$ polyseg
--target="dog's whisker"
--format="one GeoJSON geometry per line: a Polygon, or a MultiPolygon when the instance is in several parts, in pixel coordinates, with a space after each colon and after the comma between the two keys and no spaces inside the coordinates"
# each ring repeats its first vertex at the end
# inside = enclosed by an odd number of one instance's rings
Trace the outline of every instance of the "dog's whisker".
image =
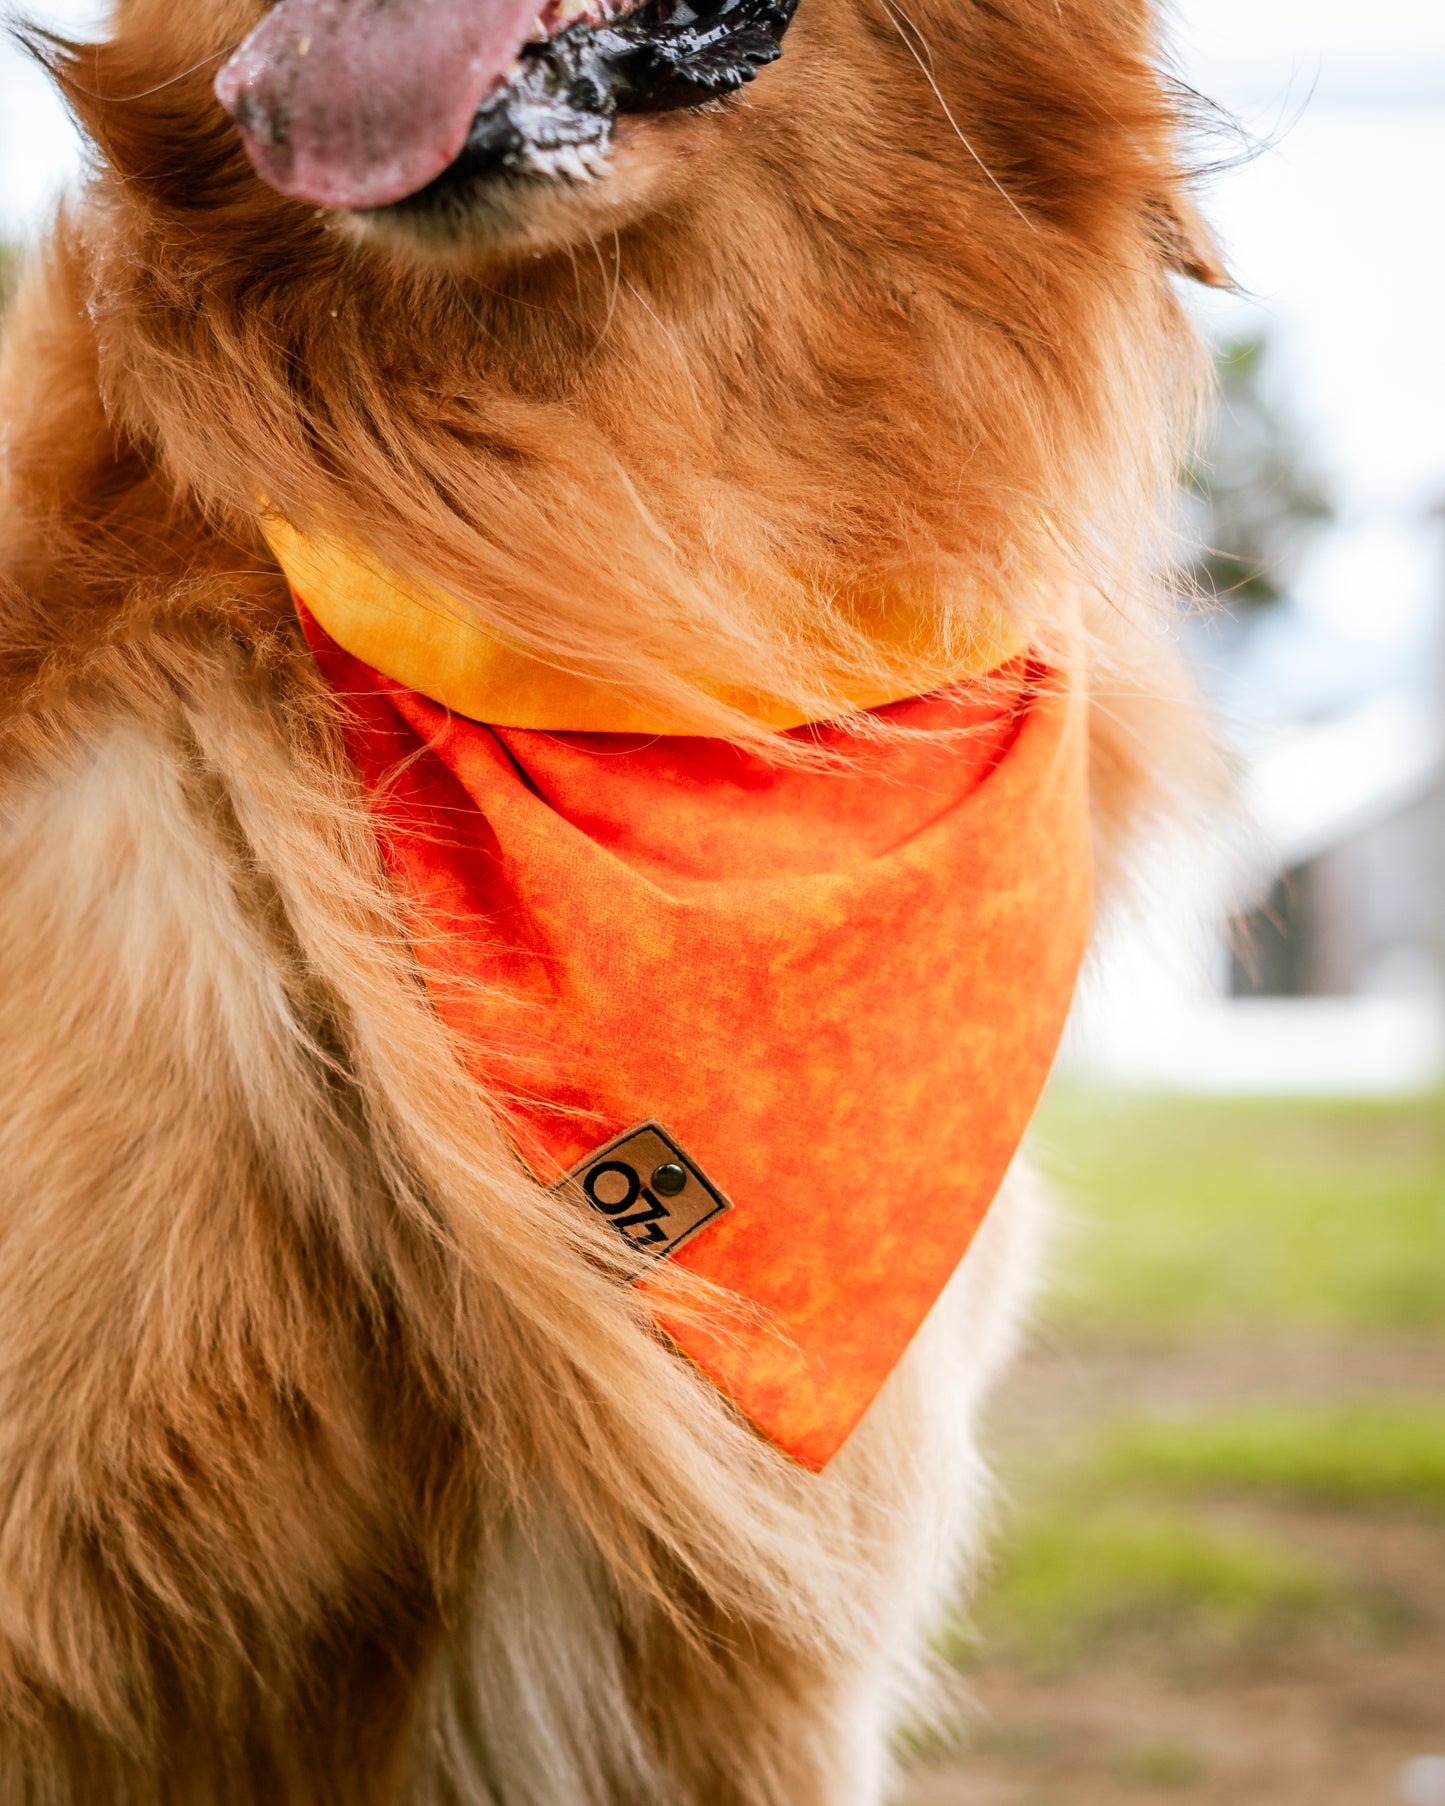
{"type": "Polygon", "coordinates": [[[673,332],[630,279],[621,277],[619,263],[619,280],[656,325],[668,342],[675,356],[679,369],[687,381],[695,405],[701,412],[702,400],[691,370],[688,356],[673,332]]]}
{"type": "Polygon", "coordinates": [[[612,270],[608,270],[602,251],[595,234],[588,232],[587,239],[597,263],[608,297],[607,310],[601,326],[588,353],[589,359],[595,357],[607,339],[614,320],[621,286],[621,248],[620,235],[614,230],[612,270]]]}
{"type": "Polygon", "coordinates": [[[934,75],[931,54],[926,61],[904,27],[904,22],[927,51],[926,41],[896,0],[880,0],[901,40],[919,66],[950,126],[967,152],[987,179],[1022,222],[1034,232],[1038,228],[994,174],[959,125],[934,75]]]}
{"type": "MultiPolygon", "coordinates": [[[[128,105],[152,98],[206,70],[218,68],[230,53],[223,50],[212,53],[150,87],[122,93],[96,92],[75,81],[72,75],[67,75],[67,84],[88,98],[107,105],[128,105]]],[[[54,55],[65,55],[74,49],[70,42],[55,32],[29,26],[12,26],[10,30],[24,48],[50,68],[54,55]]]]}

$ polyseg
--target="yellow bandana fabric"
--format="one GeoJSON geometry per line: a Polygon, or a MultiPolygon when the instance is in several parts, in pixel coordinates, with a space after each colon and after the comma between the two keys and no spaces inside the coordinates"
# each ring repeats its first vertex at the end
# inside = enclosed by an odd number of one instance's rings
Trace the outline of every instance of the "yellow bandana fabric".
{"type": "MultiPolygon", "coordinates": [[[[290,585],[331,641],[357,660],[458,715],[493,726],[553,731],[685,734],[697,731],[647,712],[604,684],[552,665],[507,644],[470,620],[453,600],[390,573],[364,549],[334,535],[303,535],[273,512],[262,515],[261,528],[290,585]]],[[[1008,662],[1024,649],[1024,638],[999,609],[975,631],[948,680],[976,678],[1008,662]]],[[[772,699],[720,694],[770,728],[789,729],[807,725],[807,717],[772,699]]],[[[917,694],[917,682],[900,681],[846,696],[852,710],[871,710],[917,694]]]]}

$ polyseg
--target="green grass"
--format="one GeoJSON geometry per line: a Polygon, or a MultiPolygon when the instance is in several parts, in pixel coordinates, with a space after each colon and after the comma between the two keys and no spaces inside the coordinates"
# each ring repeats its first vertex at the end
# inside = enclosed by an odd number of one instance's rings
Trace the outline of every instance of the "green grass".
{"type": "Polygon", "coordinates": [[[1063,1671],[1127,1635],[1148,1632],[1173,1646],[1217,1653],[1264,1647],[1288,1632],[1310,1627],[1374,1636],[1403,1622],[1407,1606],[1307,1555],[1277,1534],[1219,1529],[1200,1508],[1221,1497],[1358,1512],[1403,1508],[1445,1517],[1445,1406],[1424,1399],[1381,1402],[1255,1405],[1174,1420],[1115,1423],[1100,1430],[1079,1458],[1042,1463],[1020,1477],[1022,1493],[1032,1501],[1006,1540],[1004,1562],[978,1609],[973,1629],[953,1636],[948,1653],[966,1663],[977,1646],[1033,1670],[1063,1671]]]}
{"type": "Polygon", "coordinates": [[[1334,1570],[1274,1538],[1218,1529],[1184,1513],[1149,1510],[1128,1501],[1114,1501],[1092,1509],[1046,1507],[1026,1519],[1009,1539],[1005,1563],[977,1607],[972,1627],[951,1633],[944,1652],[961,1665],[970,1665],[980,1650],[1037,1672],[1063,1671],[1121,1636],[1166,1633],[1172,1641],[1224,1652],[1273,1641],[1300,1625],[1358,1618],[1364,1607],[1334,1570]]]}
{"type": "Polygon", "coordinates": [[[1318,1331],[1445,1336],[1445,1100],[1437,1095],[1403,1102],[1123,1100],[1062,1088],[1052,1093],[1040,1118],[1037,1145],[1072,1216],[1061,1237],[1048,1322],[1067,1336],[1172,1342],[1224,1333],[1318,1331]]]}
{"type": "Polygon", "coordinates": [[[1196,1744],[1172,1740],[1152,1740],[1124,1749],[1116,1759],[1115,1767],[1120,1779],[1129,1785],[1152,1790],[1170,1790],[1192,1787],[1201,1777],[1204,1768],[1203,1755],[1196,1744]]]}
{"type": "Polygon", "coordinates": [[[1445,1406],[1428,1399],[1319,1405],[1259,1405],[1175,1421],[1128,1424],[1108,1435],[1090,1463],[1097,1480],[1111,1488],[1158,1489],[1191,1493],[1242,1493],[1342,1509],[1404,1508],[1445,1516],[1445,1406]]]}
{"type": "MultiPolygon", "coordinates": [[[[1351,1373],[1352,1350],[1400,1337],[1421,1350],[1445,1337],[1445,1098],[1353,1103],[1107,1098],[1057,1087],[1041,1113],[1037,1145],[1070,1214],[1043,1323],[1048,1342],[1144,1355],[1166,1348],[1205,1383],[1218,1354],[1236,1387],[1245,1349],[1258,1365],[1258,1396],[1175,1417],[1112,1415],[1034,1448],[1017,1446],[1011,1483],[1020,1511],[1000,1543],[1001,1568],[947,1648],[961,1665],[1000,1661],[1055,1674],[1117,1654],[1131,1661],[1193,1663],[1242,1652],[1269,1659],[1297,1633],[1372,1640],[1410,1628],[1411,1610],[1368,1565],[1338,1567],[1301,1549],[1291,1509],[1445,1516],[1445,1405],[1432,1396],[1270,1398],[1270,1341],[1302,1337],[1330,1353],[1322,1371],[1351,1373]]],[[[1135,1780],[1157,1787],[1189,1785],[1188,1763],[1144,1750],[1135,1780]]]]}

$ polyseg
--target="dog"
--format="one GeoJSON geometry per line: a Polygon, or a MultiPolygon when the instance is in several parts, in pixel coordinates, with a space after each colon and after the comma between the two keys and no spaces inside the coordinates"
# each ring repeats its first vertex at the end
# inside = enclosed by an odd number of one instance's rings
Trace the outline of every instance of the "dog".
{"type": "MultiPolygon", "coordinates": [[[[311,558],[422,608],[440,596],[488,646],[605,713],[520,725],[539,759],[620,721],[628,772],[690,746],[741,762],[748,783],[849,784],[869,760],[974,756],[930,716],[910,741],[909,701],[1020,661],[1068,673],[1100,906],[1125,887],[1143,834],[1207,769],[1195,720],[1157,622],[1162,508],[1202,379],[1175,278],[1223,279],[1189,194],[1187,105],[1161,74],[1153,19],[1132,0],[645,0],[638,8],[448,0],[120,0],[99,43],[31,37],[91,142],[90,173],[27,270],[3,326],[0,968],[0,1798],[9,1806],[461,1806],[880,1806],[897,1725],[927,1694],[929,1633],[976,1558],[989,1491],[975,1421],[1024,1317],[1043,1231],[1034,1185],[1015,1161],[968,1252],[845,1410],[772,1435],[800,1394],[751,1407],[749,1349],[710,1328],[727,1288],[705,1264],[712,1227],[639,1277],[637,1244],[606,1213],[689,1186],[745,1230],[744,1148],[694,1146],[661,1099],[636,1108],[666,1139],[603,1186],[591,1122],[568,1117],[593,1167],[523,1158],[516,1104],[546,1065],[503,1083],[488,1035],[507,988],[466,910],[420,927],[406,859],[442,858],[468,882],[472,802],[400,826],[386,809],[468,725],[423,679],[384,692],[433,711],[369,780],[355,712],[386,678],[282,564],[311,558]],[[476,970],[446,962],[471,934],[476,970]]],[[[724,938],[636,1031],[602,1042],[599,1084],[652,1029],[691,1033],[735,948],[724,938]]],[[[1033,993],[1009,931],[991,955],[1002,1034],[1033,993]]],[[[904,1065],[925,1074],[954,1007],[917,995],[904,1065]]],[[[544,784],[512,753],[486,768],[534,816],[544,784]]],[[[835,1036],[885,1086],[898,1064],[857,1048],[842,1007],[835,1036]]],[[[1005,852],[1031,818],[1026,798],[994,832],[1005,852]]]]}

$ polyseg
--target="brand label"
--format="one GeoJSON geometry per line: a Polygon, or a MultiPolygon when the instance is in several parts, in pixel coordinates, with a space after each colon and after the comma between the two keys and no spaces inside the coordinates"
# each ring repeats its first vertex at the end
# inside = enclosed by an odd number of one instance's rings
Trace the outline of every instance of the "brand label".
{"type": "Polygon", "coordinates": [[[648,1121],[629,1129],[589,1156],[552,1188],[556,1193],[576,1199],[606,1218],[645,1262],[651,1262],[671,1254],[707,1224],[733,1207],[680,1145],[655,1121],[648,1121]]]}

